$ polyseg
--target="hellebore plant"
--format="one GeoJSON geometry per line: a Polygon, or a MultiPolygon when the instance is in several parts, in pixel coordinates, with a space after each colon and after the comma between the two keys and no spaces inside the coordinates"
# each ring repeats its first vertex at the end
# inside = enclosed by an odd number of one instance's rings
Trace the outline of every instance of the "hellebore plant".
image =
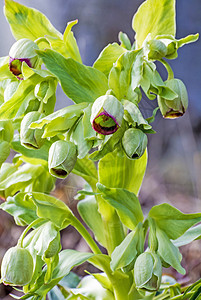
{"type": "Polygon", "coordinates": [[[145,120],[139,106],[143,92],[151,101],[157,97],[159,108],[164,118],[177,118],[184,114],[188,105],[187,91],[181,80],[175,78],[168,61],[177,57],[179,48],[198,39],[198,34],[176,39],[175,0],[145,0],[133,18],[132,26],[135,32],[135,41],[133,45],[125,33],[119,32],[119,42],[106,45],[91,68],[83,64],[72,28],[78,20],[69,22],[63,35],[57,31],[45,16],[37,10],[29,8],[11,0],[5,0],[4,12],[16,42],[11,48],[9,55],[0,59],[0,197],[4,200],[0,208],[13,216],[17,226],[27,226],[16,245],[6,252],[1,265],[1,282],[14,286],[21,286],[22,296],[17,299],[45,300],[47,294],[49,299],[114,300],[155,299],[199,299],[200,281],[184,289],[173,279],[162,276],[162,267],[167,268],[171,265],[178,273],[185,274],[185,270],[181,264],[182,256],[178,247],[201,237],[201,213],[185,214],[170,205],[165,203],[152,207],[148,214],[144,217],[138,196],[147,165],[147,134],[155,133],[151,124],[154,120],[158,108],[145,120]],[[80,222],[66,204],[52,195],[57,178],[66,178],[71,172],[83,178],[86,182],[86,187],[75,197],[78,201],[77,208],[83,222],[80,222]],[[69,249],[62,249],[60,242],[60,231],[71,224],[85,240],[92,252],[80,252],[69,249]],[[56,88],[58,83],[74,104],[54,112],[56,100],[56,88]],[[100,272],[89,274],[82,279],[70,270],[86,261],[95,266],[100,272]],[[163,80],[156,68],[156,61],[162,63],[167,71],[167,81],[163,80]],[[6,161],[11,149],[17,152],[11,164],[6,161]],[[90,229],[93,236],[87,231],[86,226],[90,229]]]}

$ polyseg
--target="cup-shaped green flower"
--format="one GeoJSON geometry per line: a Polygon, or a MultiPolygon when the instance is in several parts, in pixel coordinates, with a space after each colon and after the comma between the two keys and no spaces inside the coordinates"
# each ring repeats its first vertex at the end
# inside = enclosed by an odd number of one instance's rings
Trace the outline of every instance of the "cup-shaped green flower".
{"type": "Polygon", "coordinates": [[[151,39],[148,43],[147,41],[148,53],[148,58],[151,59],[155,60],[156,59],[160,59],[166,56],[167,52],[167,48],[165,44],[161,41],[156,39],[152,40],[151,39]]]}
{"type": "Polygon", "coordinates": [[[135,128],[128,128],[130,129],[126,130],[123,136],[122,140],[122,144],[124,151],[129,158],[132,159],[136,159],[140,158],[143,154],[147,146],[147,137],[145,133],[139,129],[135,128]]]}
{"type": "Polygon", "coordinates": [[[35,51],[35,50],[39,50],[39,49],[38,45],[34,42],[26,38],[23,38],[14,43],[11,48],[9,54],[9,67],[10,71],[20,80],[23,80],[22,71],[22,63],[25,62],[29,67],[34,68],[37,66],[39,62],[39,58],[35,51]]]}
{"type": "Polygon", "coordinates": [[[94,103],[93,104],[91,112],[91,119],[90,119],[93,129],[100,134],[107,135],[112,134],[118,130],[122,123],[124,111],[123,105],[121,103],[118,99],[111,95],[105,95],[96,99],[94,103]]]}
{"type": "Polygon", "coordinates": [[[34,149],[38,149],[44,144],[45,140],[45,139],[42,138],[43,133],[43,129],[35,129],[29,128],[29,126],[31,123],[40,119],[45,115],[37,111],[32,111],[34,112],[30,112],[25,115],[21,123],[20,133],[20,137],[21,143],[24,147],[34,149]]]}
{"type": "Polygon", "coordinates": [[[77,149],[74,143],[68,141],[60,140],[55,142],[51,145],[51,146],[49,150],[48,165],[50,174],[56,177],[61,178],[65,178],[73,169],[77,159],[77,149]]]}
{"type": "Polygon", "coordinates": [[[162,275],[162,265],[159,257],[156,253],[150,252],[149,251],[141,254],[137,257],[134,267],[134,275],[135,283],[137,288],[146,290],[147,291],[156,291],[159,289],[161,281],[162,275]]]}
{"type": "Polygon", "coordinates": [[[160,96],[158,96],[158,104],[161,112],[164,118],[167,118],[172,119],[177,118],[184,115],[185,112],[188,106],[188,96],[186,88],[184,84],[181,80],[177,79],[166,80],[166,86],[175,92],[178,96],[172,100],[168,100],[160,96]]]}
{"type": "Polygon", "coordinates": [[[1,281],[5,284],[17,286],[22,286],[26,285],[30,282],[32,278],[34,265],[33,264],[33,259],[30,253],[27,249],[17,246],[9,249],[5,254],[2,261],[1,268],[1,281]]]}

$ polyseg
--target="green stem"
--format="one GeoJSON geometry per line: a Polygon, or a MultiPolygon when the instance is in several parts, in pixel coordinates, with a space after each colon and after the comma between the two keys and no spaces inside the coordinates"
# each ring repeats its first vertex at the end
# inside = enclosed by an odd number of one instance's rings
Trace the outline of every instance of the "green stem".
{"type": "Polygon", "coordinates": [[[46,44],[50,45],[50,44],[46,38],[44,37],[40,37],[34,41],[38,46],[41,42],[47,43],[46,44]]]}
{"type": "Polygon", "coordinates": [[[18,241],[17,245],[21,247],[22,249],[23,247],[23,241],[25,237],[25,236],[30,229],[40,223],[45,221],[44,219],[40,218],[39,218],[35,220],[31,223],[26,228],[23,232],[18,240],[18,241]]]}
{"type": "Polygon", "coordinates": [[[89,233],[79,220],[75,217],[74,217],[71,224],[81,235],[85,240],[91,249],[93,253],[98,254],[102,254],[102,253],[97,245],[89,233]]]}
{"type": "Polygon", "coordinates": [[[99,211],[102,217],[103,224],[103,228],[105,236],[106,247],[109,255],[111,255],[114,250],[123,240],[125,236],[123,227],[117,214],[114,208],[105,201],[103,199],[100,195],[97,195],[96,198],[99,207],[99,211]]]}
{"type": "Polygon", "coordinates": [[[168,77],[167,80],[175,79],[174,78],[174,74],[172,70],[172,69],[168,63],[168,62],[163,59],[158,60],[164,65],[168,73],[168,77]]]}

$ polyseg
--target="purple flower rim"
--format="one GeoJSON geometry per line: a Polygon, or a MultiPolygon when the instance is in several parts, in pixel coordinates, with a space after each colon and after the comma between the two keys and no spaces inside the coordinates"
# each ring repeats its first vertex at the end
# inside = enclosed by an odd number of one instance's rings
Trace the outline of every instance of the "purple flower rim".
{"type": "Polygon", "coordinates": [[[19,75],[23,74],[21,72],[21,70],[12,70],[12,62],[16,60],[19,60],[21,62],[25,62],[31,69],[32,67],[32,63],[31,65],[30,59],[26,58],[15,58],[9,57],[9,69],[13,75],[17,77],[19,80],[23,80],[23,78],[19,76],[19,75]]]}
{"type": "Polygon", "coordinates": [[[97,132],[104,135],[108,135],[112,134],[117,131],[120,126],[116,120],[114,116],[110,115],[107,111],[104,110],[104,111],[97,115],[94,119],[92,124],[92,128],[97,132]],[[115,125],[110,127],[106,127],[99,125],[101,124],[96,123],[96,119],[102,115],[106,116],[112,119],[115,123],[115,125]]]}

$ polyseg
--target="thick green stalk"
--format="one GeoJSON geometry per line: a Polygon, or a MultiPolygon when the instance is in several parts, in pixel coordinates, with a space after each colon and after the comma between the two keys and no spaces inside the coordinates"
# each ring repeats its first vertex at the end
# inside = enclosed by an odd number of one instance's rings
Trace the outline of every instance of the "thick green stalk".
{"type": "Polygon", "coordinates": [[[93,253],[98,254],[102,254],[102,253],[93,239],[89,233],[86,229],[76,217],[74,217],[72,222],[71,223],[72,226],[75,227],[75,228],[81,235],[85,240],[91,249],[93,253]]]}
{"type": "Polygon", "coordinates": [[[125,236],[122,224],[117,214],[115,209],[108,204],[100,195],[97,195],[96,198],[98,203],[99,209],[99,211],[102,217],[103,223],[104,228],[103,228],[105,236],[106,243],[106,247],[109,255],[111,255],[114,250],[123,240],[125,236]]]}

